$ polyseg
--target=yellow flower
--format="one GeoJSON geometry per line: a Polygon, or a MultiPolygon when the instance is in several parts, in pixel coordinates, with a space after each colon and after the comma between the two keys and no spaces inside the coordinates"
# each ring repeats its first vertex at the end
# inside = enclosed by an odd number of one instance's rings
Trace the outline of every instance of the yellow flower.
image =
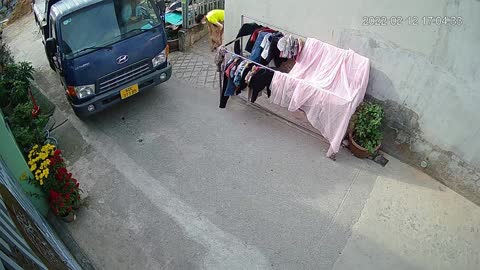
{"type": "Polygon", "coordinates": [[[37,149],[39,147],[37,143],[36,145],[34,145],[32,149],[37,149]]]}
{"type": "Polygon", "coordinates": [[[31,170],[33,172],[37,167],[37,165],[36,164],[32,164],[30,168],[30,172],[31,170]]]}
{"type": "Polygon", "coordinates": [[[49,173],[49,169],[47,168],[43,170],[43,175],[44,173],[45,177],[47,177],[49,173]]]}

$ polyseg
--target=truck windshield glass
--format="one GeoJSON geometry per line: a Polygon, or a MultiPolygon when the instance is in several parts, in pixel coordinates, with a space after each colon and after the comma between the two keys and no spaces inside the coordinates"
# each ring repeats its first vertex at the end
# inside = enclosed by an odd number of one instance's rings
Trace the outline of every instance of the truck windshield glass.
{"type": "Polygon", "coordinates": [[[63,17],[60,27],[61,37],[61,46],[66,58],[71,58],[76,56],[81,53],[86,53],[106,46],[115,42],[132,36],[153,28],[159,25],[160,21],[153,7],[153,0],[127,0],[113,1],[103,1],[91,7],[77,11],[63,17]]]}

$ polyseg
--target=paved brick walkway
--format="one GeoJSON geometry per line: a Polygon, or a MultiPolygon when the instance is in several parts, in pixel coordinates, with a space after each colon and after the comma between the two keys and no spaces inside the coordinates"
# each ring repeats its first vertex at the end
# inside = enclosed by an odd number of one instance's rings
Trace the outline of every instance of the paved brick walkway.
{"type": "Polygon", "coordinates": [[[175,78],[184,80],[190,82],[193,86],[198,87],[204,87],[206,86],[215,88],[219,87],[218,75],[215,64],[209,59],[204,56],[196,54],[192,52],[175,52],[170,54],[170,60],[173,66],[173,75],[175,78]]]}

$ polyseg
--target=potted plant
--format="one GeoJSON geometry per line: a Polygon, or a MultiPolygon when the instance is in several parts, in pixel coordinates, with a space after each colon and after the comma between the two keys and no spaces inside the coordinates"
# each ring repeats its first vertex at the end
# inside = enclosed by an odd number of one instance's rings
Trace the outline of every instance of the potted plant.
{"type": "Polygon", "coordinates": [[[360,158],[365,158],[370,156],[376,152],[380,148],[383,135],[381,128],[382,121],[384,114],[383,108],[379,105],[371,102],[364,102],[355,115],[353,121],[353,127],[349,131],[349,148],[354,155],[360,158]]]}
{"type": "Polygon", "coordinates": [[[61,217],[63,221],[70,222],[74,221],[76,217],[74,210],[79,208],[80,203],[79,188],[79,184],[75,178],[73,178],[71,173],[69,173],[65,167],[61,167],[56,170],[55,177],[55,181],[52,182],[49,188],[49,202],[54,214],[61,217]]]}
{"type": "Polygon", "coordinates": [[[66,222],[71,222],[75,220],[76,216],[74,211],[80,207],[80,192],[79,183],[65,167],[64,161],[61,155],[61,151],[51,144],[46,144],[41,147],[37,145],[33,146],[28,155],[28,164],[34,177],[31,181],[38,186],[47,194],[49,205],[53,213],[66,222]]]}
{"type": "Polygon", "coordinates": [[[64,195],[53,190],[50,190],[48,198],[50,208],[51,208],[54,214],[60,217],[63,221],[67,222],[71,222],[75,220],[76,218],[75,211],[74,213],[73,207],[65,197],[64,195]]]}

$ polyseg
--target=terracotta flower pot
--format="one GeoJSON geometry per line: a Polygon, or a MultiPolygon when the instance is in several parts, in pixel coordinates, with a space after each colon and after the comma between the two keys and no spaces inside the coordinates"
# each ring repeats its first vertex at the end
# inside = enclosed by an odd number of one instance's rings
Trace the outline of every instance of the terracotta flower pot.
{"type": "Polygon", "coordinates": [[[75,219],[76,221],[76,216],[74,211],[73,211],[69,213],[65,216],[61,216],[61,218],[64,222],[69,223],[74,221],[75,219]]]}
{"type": "MultiPolygon", "coordinates": [[[[363,147],[356,143],[353,138],[353,130],[350,130],[349,133],[349,148],[353,155],[359,158],[366,158],[370,156],[372,156],[371,155],[366,148],[363,147]]],[[[374,152],[378,151],[381,145],[380,143],[374,150],[374,152]]]]}

